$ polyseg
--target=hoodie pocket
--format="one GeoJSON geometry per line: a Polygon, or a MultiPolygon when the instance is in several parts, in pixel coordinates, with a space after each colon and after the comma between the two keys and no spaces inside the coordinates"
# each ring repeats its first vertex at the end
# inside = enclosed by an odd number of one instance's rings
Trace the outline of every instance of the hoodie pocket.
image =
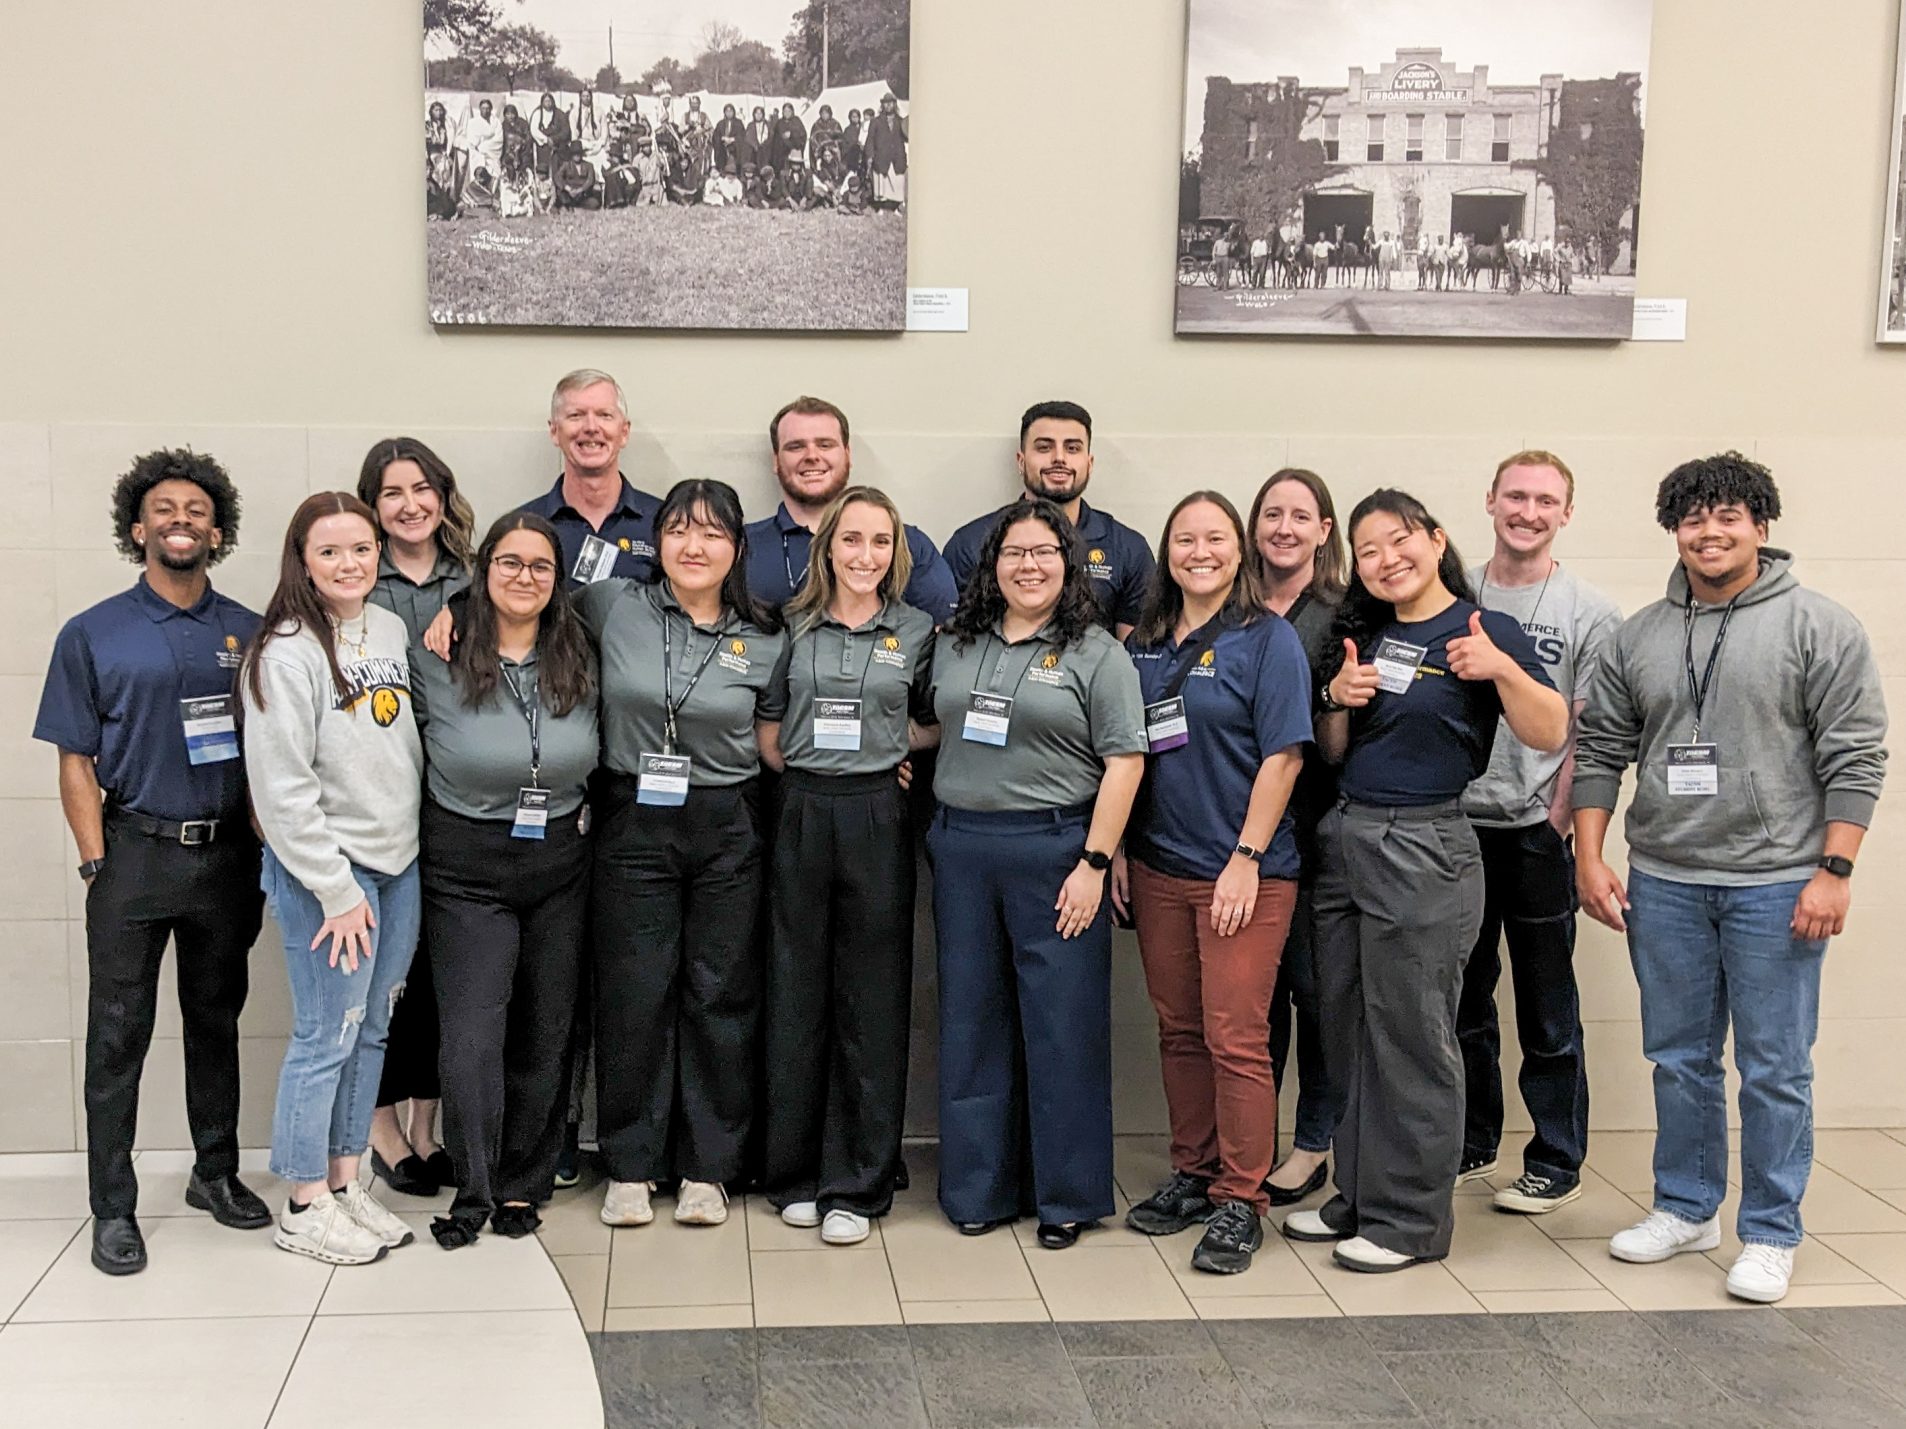
{"type": "Polygon", "coordinates": [[[1751,771],[1723,766],[1718,770],[1718,792],[1713,795],[1678,796],[1668,793],[1665,765],[1653,760],[1639,770],[1636,796],[1627,825],[1630,846],[1666,863],[1684,867],[1723,869],[1765,865],[1771,836],[1757,796],[1751,771]]]}

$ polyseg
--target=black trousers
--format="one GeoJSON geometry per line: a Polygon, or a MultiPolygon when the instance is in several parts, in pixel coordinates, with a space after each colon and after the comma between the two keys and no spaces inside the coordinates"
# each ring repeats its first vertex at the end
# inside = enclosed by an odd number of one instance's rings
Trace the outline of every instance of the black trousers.
{"type": "Polygon", "coordinates": [[[750,785],[692,788],[683,807],[637,806],[635,779],[619,775],[606,780],[591,899],[595,977],[598,1144],[608,1175],[617,1181],[687,1179],[721,1183],[739,1178],[753,1117],[755,1049],[762,976],[755,936],[763,869],[759,849],[757,791],[750,785]]]}
{"type": "Polygon", "coordinates": [[[891,771],[831,778],[789,771],[784,780],[772,868],[771,929],[765,1008],[767,1083],[764,1178],[769,1201],[779,1208],[803,1200],[877,1217],[890,1210],[905,1107],[912,973],[915,866],[907,797],[891,771]]]}
{"type": "Polygon", "coordinates": [[[178,993],[182,1017],[187,1111],[199,1174],[208,1178],[234,1174],[238,1168],[239,1057],[237,1023],[248,993],[248,958],[263,920],[259,845],[241,819],[221,822],[217,841],[195,847],[142,834],[123,818],[109,814],[105,823],[106,862],[86,894],[89,987],[84,1087],[91,1210],[100,1219],[133,1215],[138,1191],[132,1162],[141,1075],[154,1028],[161,961],[169,939],[176,947],[178,993]]]}
{"type": "Polygon", "coordinates": [[[441,1096],[439,1011],[433,988],[434,982],[427,905],[423,925],[403,992],[391,1016],[386,1053],[379,1085],[378,1106],[390,1106],[415,1098],[435,1100],[441,1096]]]}
{"type": "Polygon", "coordinates": [[[426,801],[422,821],[421,875],[426,913],[424,927],[436,965],[435,1000],[441,1023],[445,1142],[459,1177],[455,1207],[486,1210],[507,1200],[539,1203],[551,1195],[568,1102],[572,1022],[582,957],[591,869],[591,849],[574,816],[550,820],[544,840],[513,839],[509,822],[468,819],[426,801]]]}
{"type": "Polygon", "coordinates": [[[1299,1151],[1326,1153],[1343,1111],[1341,1065],[1349,1054],[1339,1038],[1333,1043],[1320,1016],[1313,880],[1307,876],[1299,882],[1297,900],[1275,983],[1270,1011],[1270,1050],[1274,1077],[1281,1092],[1295,1042],[1298,1086],[1293,1143],[1299,1151]]]}
{"type": "Polygon", "coordinates": [[[1516,829],[1476,827],[1486,881],[1483,924],[1466,969],[1456,1025],[1464,1063],[1466,1099],[1464,1155],[1487,1158],[1497,1152],[1505,1118],[1500,1066],[1500,1035],[1495,996],[1501,970],[1500,944],[1506,938],[1516,1002],[1517,1035],[1523,1055],[1517,1083],[1535,1127],[1524,1154],[1525,1169],[1564,1184],[1577,1183],[1587,1148],[1589,1095],[1578,989],[1573,965],[1576,925],[1574,862],[1568,842],[1546,821],[1516,829]]]}

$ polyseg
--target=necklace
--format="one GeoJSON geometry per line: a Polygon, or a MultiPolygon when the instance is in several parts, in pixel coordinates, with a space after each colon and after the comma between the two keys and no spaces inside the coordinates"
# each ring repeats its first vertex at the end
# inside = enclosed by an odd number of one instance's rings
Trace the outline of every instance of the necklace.
{"type": "Polygon", "coordinates": [[[368,628],[368,613],[361,613],[359,628],[355,634],[349,631],[340,617],[337,622],[337,637],[340,642],[352,646],[359,659],[367,658],[368,628]]]}

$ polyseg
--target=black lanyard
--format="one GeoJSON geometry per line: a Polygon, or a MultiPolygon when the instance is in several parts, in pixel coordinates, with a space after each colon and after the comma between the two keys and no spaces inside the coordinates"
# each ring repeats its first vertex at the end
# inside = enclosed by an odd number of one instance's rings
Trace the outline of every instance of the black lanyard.
{"type": "Polygon", "coordinates": [[[1696,680],[1692,637],[1697,609],[1691,591],[1685,618],[1685,665],[1690,695],[1694,706],[1694,742],[1698,743],[1705,704],[1731,618],[1740,598],[1739,594],[1724,607],[1716,637],[1698,684],[1696,680]]]}
{"type": "Polygon", "coordinates": [[[1159,699],[1150,703],[1173,699],[1182,691],[1191,671],[1225,631],[1228,625],[1225,613],[1221,612],[1188,635],[1178,654],[1159,699]]]}
{"type": "Polygon", "coordinates": [[[675,754],[676,734],[676,716],[691,694],[716,651],[720,638],[719,630],[712,638],[709,646],[679,699],[674,698],[672,690],[672,625],[665,610],[663,616],[664,654],[664,701],[665,705],[664,754],[671,755],[675,754]]]}
{"type": "Polygon", "coordinates": [[[539,681],[532,681],[530,695],[526,698],[515,677],[507,666],[502,666],[501,672],[521,712],[528,723],[531,741],[531,787],[540,788],[540,698],[539,681]]]}
{"type": "MultiPolygon", "coordinates": [[[[1035,647],[1014,683],[1010,697],[1016,701],[1017,693],[1031,667],[1032,663],[1039,658],[1039,651],[1044,642],[1036,637],[1028,641],[1035,647]]],[[[1011,648],[1001,637],[1000,642],[1001,647],[998,659],[994,665],[992,678],[988,683],[988,692],[997,694],[1000,673],[1007,651],[1011,648]]],[[[986,650],[990,650],[991,642],[995,637],[989,633],[986,650]]],[[[981,660],[982,669],[984,664],[985,650],[983,650],[981,660]]]]}
{"type": "MultiPolygon", "coordinates": [[[[822,697],[818,674],[818,649],[820,633],[826,627],[817,627],[810,637],[810,669],[814,695],[817,700],[822,697]]],[[[864,686],[877,648],[873,642],[875,633],[870,633],[868,653],[861,672],[855,699],[864,704],[864,686]]],[[[852,632],[843,632],[843,655],[845,655],[846,643],[852,636],[852,632]]]]}
{"type": "Polygon", "coordinates": [[[804,584],[807,570],[804,566],[801,576],[797,579],[791,563],[790,546],[791,532],[782,531],[780,535],[783,553],[784,568],[790,591],[790,597],[799,591],[804,584]]]}

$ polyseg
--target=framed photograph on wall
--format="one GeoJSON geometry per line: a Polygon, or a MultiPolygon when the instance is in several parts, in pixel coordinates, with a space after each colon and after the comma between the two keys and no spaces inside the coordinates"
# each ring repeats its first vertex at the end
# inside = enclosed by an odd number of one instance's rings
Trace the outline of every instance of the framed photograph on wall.
{"type": "Polygon", "coordinates": [[[1177,333],[1618,340],[1632,334],[1652,0],[1446,0],[1429,7],[1319,5],[1313,0],[1190,0],[1186,104],[1175,276],[1177,333]]]}
{"type": "Polygon", "coordinates": [[[1906,169],[1902,169],[1906,161],[1906,5],[1902,5],[1896,59],[1895,89],[1891,129],[1891,155],[1886,188],[1877,309],[1877,339],[1882,343],[1906,343],[1906,169]]]}
{"type": "Polygon", "coordinates": [[[433,323],[585,328],[897,331],[905,328],[909,162],[909,0],[424,0],[423,142],[428,304],[433,323]]]}

